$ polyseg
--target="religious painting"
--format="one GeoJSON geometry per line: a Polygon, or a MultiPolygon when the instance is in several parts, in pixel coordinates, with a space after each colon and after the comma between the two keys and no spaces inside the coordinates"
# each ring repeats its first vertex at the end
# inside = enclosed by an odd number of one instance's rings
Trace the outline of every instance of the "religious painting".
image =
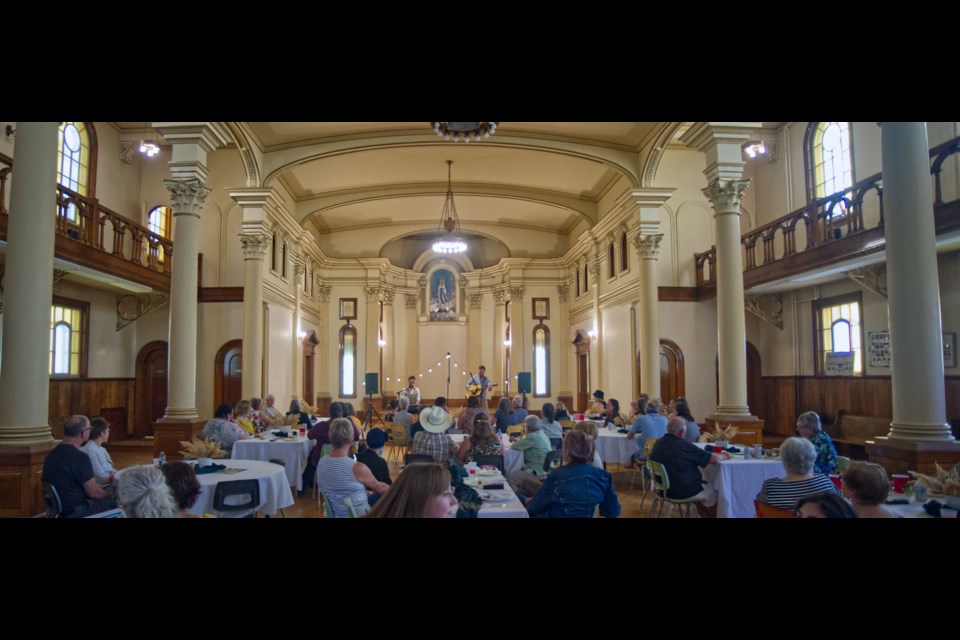
{"type": "Polygon", "coordinates": [[[431,321],[456,321],[456,288],[454,275],[451,271],[444,269],[437,269],[431,275],[429,281],[429,316],[431,321]]]}
{"type": "Polygon", "coordinates": [[[340,298],[340,319],[348,320],[357,319],[357,298],[340,298]]]}
{"type": "Polygon", "coordinates": [[[542,320],[550,318],[549,307],[549,298],[533,298],[533,319],[542,320]]]}

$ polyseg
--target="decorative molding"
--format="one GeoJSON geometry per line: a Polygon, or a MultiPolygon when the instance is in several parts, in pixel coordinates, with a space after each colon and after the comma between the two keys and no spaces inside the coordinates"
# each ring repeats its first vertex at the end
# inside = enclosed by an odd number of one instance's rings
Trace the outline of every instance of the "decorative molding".
{"type": "Polygon", "coordinates": [[[847,277],[855,282],[863,288],[885,298],[888,298],[886,275],[887,270],[885,262],[875,264],[866,266],[844,272],[847,277]]]}
{"type": "Polygon", "coordinates": [[[522,301],[523,297],[525,293],[525,288],[521,286],[522,287],[512,287],[512,285],[509,289],[510,301],[522,301]]]}
{"type": "Polygon", "coordinates": [[[471,308],[477,308],[481,307],[482,301],[482,294],[470,294],[468,297],[468,303],[471,308]]]}
{"type": "Polygon", "coordinates": [[[116,332],[147,314],[161,307],[169,301],[169,296],[165,294],[151,294],[137,295],[130,294],[126,295],[116,295],[116,301],[117,319],[116,332]]]}
{"type": "Polygon", "coordinates": [[[332,287],[329,285],[320,284],[317,288],[321,303],[329,303],[332,287]]]}
{"type": "Polygon", "coordinates": [[[271,243],[271,237],[263,234],[238,234],[242,247],[244,260],[263,260],[265,254],[270,247],[271,243]]]}
{"type": "Polygon", "coordinates": [[[742,198],[751,181],[747,180],[728,180],[716,179],[707,187],[701,190],[711,203],[717,215],[735,213],[739,216],[742,198]]]}
{"type": "Polygon", "coordinates": [[[506,297],[507,293],[506,289],[501,288],[496,290],[493,293],[496,306],[504,306],[506,302],[506,297]]]}
{"type": "Polygon", "coordinates": [[[465,275],[460,274],[459,283],[461,290],[463,290],[467,288],[469,284],[468,280],[465,275]]]}
{"type": "Polygon", "coordinates": [[[697,287],[665,286],[660,286],[658,289],[658,301],[663,302],[693,302],[697,301],[697,287]]]}
{"type": "Polygon", "coordinates": [[[395,293],[392,289],[381,288],[381,300],[385,306],[392,306],[394,301],[395,293]]]}
{"type": "Polygon", "coordinates": [[[589,273],[591,277],[591,284],[595,287],[599,285],[599,280],[601,271],[601,267],[598,261],[592,259],[589,264],[589,273]]]}
{"type": "Polygon", "coordinates": [[[70,273],[60,269],[54,268],[53,273],[53,285],[54,291],[61,292],[61,284],[63,280],[70,273]]]}
{"type": "Polygon", "coordinates": [[[192,215],[198,217],[204,201],[211,191],[198,179],[164,179],[164,184],[169,191],[173,202],[173,216],[184,215],[192,215]]]}
{"type": "Polygon", "coordinates": [[[365,297],[367,304],[380,301],[380,294],[381,290],[379,286],[365,286],[363,290],[365,297]]]}
{"type": "Polygon", "coordinates": [[[659,246],[664,234],[636,235],[634,239],[634,243],[638,256],[642,259],[651,259],[656,260],[659,253],[659,246]]]}
{"type": "Polygon", "coordinates": [[[404,294],[405,298],[405,308],[415,310],[417,307],[418,296],[414,294],[404,294]]]}
{"type": "Polygon", "coordinates": [[[560,302],[567,302],[569,298],[569,292],[570,290],[568,285],[557,285],[558,296],[560,302]]]}
{"type": "Polygon", "coordinates": [[[744,296],[744,302],[746,310],[782,330],[783,330],[783,309],[782,296],[779,294],[763,294],[759,295],[748,295],[744,296]]]}
{"type": "Polygon", "coordinates": [[[122,141],[120,143],[120,158],[123,163],[128,164],[132,164],[138,145],[132,141],[122,141]]]}
{"type": "Polygon", "coordinates": [[[427,279],[425,275],[422,275],[418,280],[418,285],[421,289],[425,289],[427,286],[427,279]]]}

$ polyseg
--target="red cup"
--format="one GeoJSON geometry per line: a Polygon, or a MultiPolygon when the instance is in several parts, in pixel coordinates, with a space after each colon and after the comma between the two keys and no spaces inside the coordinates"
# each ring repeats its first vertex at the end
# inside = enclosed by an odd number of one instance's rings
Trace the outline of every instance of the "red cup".
{"type": "Polygon", "coordinates": [[[831,481],[837,489],[838,491],[842,489],[841,476],[834,474],[830,474],[829,477],[831,481]]]}
{"type": "Polygon", "coordinates": [[[904,494],[906,485],[909,479],[909,476],[902,474],[892,474],[892,488],[895,493],[904,494]]]}

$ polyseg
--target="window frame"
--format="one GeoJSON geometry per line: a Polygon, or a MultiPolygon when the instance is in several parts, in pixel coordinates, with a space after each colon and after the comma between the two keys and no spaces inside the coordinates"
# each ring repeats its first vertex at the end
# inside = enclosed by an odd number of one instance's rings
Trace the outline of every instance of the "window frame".
{"type": "MultiPolygon", "coordinates": [[[[824,131],[820,128],[823,122],[810,122],[805,135],[804,153],[805,175],[807,187],[808,202],[812,202],[832,195],[837,192],[818,194],[817,190],[818,186],[817,181],[818,166],[816,159],[818,154],[817,149],[821,145],[824,131]]],[[[848,153],[850,161],[850,187],[857,183],[856,173],[856,165],[854,151],[854,145],[853,122],[847,122],[848,153]]],[[[834,219],[842,219],[846,214],[837,214],[834,219]]]]}
{"type": "MultiPolygon", "coordinates": [[[[828,329],[822,323],[823,310],[843,305],[856,303],[858,307],[859,322],[857,326],[859,330],[859,345],[854,340],[852,335],[853,323],[848,319],[842,318],[851,324],[851,352],[859,353],[861,370],[857,373],[856,368],[850,375],[858,378],[866,376],[867,363],[865,359],[864,341],[865,337],[865,324],[862,292],[853,292],[812,301],[814,341],[814,353],[815,375],[820,376],[825,376],[825,350],[823,344],[823,332],[828,329]]],[[[837,320],[831,323],[831,330],[837,320]]]]}
{"type": "Polygon", "coordinates": [[[84,301],[57,296],[52,296],[51,310],[55,307],[62,307],[79,311],[81,327],[78,332],[80,343],[78,353],[78,373],[60,374],[52,374],[53,364],[53,343],[55,326],[61,322],[51,323],[50,331],[51,345],[48,351],[48,371],[50,379],[86,379],[88,375],[90,304],[84,301]]]}
{"type": "Polygon", "coordinates": [[[616,258],[615,243],[612,239],[608,245],[608,280],[612,280],[616,278],[617,273],[616,264],[616,258]]]}
{"type": "Polygon", "coordinates": [[[548,326],[541,321],[533,327],[532,334],[533,364],[533,397],[538,398],[551,397],[551,363],[550,330],[548,326]],[[540,330],[544,332],[544,350],[545,354],[544,358],[545,362],[543,369],[546,390],[544,394],[537,393],[537,383],[540,370],[537,365],[537,334],[540,330]]]}
{"type": "Polygon", "coordinates": [[[341,398],[357,398],[357,361],[358,363],[357,349],[358,341],[356,328],[347,321],[341,328],[339,334],[339,352],[338,356],[339,366],[339,380],[338,393],[341,398]],[[348,394],[344,392],[344,368],[345,336],[348,334],[352,335],[353,343],[353,394],[348,394]]]}
{"type": "Polygon", "coordinates": [[[626,232],[622,232],[620,236],[620,274],[625,273],[629,271],[629,256],[627,235],[626,232]]]}

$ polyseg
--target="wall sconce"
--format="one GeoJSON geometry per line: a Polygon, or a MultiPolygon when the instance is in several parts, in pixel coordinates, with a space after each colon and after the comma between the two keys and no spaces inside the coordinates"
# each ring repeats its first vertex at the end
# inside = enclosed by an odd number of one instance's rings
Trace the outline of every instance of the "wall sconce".
{"type": "Polygon", "coordinates": [[[143,154],[147,155],[147,157],[153,157],[159,153],[160,149],[156,142],[151,140],[141,141],[139,148],[139,152],[143,154]]]}
{"type": "Polygon", "coordinates": [[[596,329],[592,329],[587,332],[587,334],[592,340],[596,341],[598,336],[598,333],[596,329]]]}
{"type": "Polygon", "coordinates": [[[771,163],[777,159],[777,146],[775,142],[751,141],[742,145],[743,152],[748,158],[753,159],[762,156],[766,163],[771,163]]]}
{"type": "Polygon", "coordinates": [[[381,347],[385,347],[387,343],[386,342],[385,340],[381,338],[381,339],[378,340],[378,345],[381,347]]]}
{"type": "Polygon", "coordinates": [[[506,347],[510,347],[512,343],[511,340],[508,339],[503,341],[503,345],[506,347]]]}
{"type": "Polygon", "coordinates": [[[15,134],[16,129],[11,125],[9,123],[7,126],[6,124],[4,131],[7,138],[13,137],[15,134]]]}

